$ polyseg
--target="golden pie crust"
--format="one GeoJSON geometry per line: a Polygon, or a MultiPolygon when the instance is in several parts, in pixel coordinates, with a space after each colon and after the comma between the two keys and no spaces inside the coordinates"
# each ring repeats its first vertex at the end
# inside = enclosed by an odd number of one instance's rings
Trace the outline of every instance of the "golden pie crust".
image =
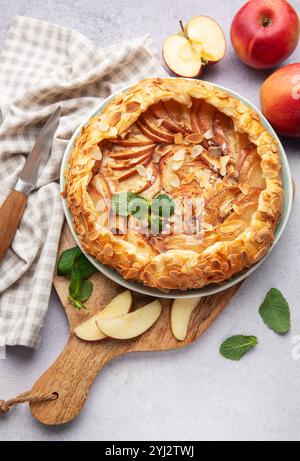
{"type": "Polygon", "coordinates": [[[163,78],[149,78],[140,82],[129,90],[115,97],[101,113],[92,118],[76,139],[65,175],[66,181],[65,194],[74,222],[74,227],[85,250],[104,264],[116,269],[125,278],[163,290],[200,288],[209,284],[222,282],[259,261],[267,252],[274,238],[274,232],[282,210],[283,196],[279,148],[277,142],[263,126],[258,114],[239,100],[222,90],[202,81],[194,80],[163,78]],[[201,194],[205,197],[205,222],[204,243],[197,244],[193,237],[186,235],[144,239],[132,234],[123,236],[114,235],[105,224],[101,210],[97,209],[97,188],[106,190],[107,183],[114,192],[131,190],[146,195],[157,189],[167,191],[171,196],[201,194]],[[121,180],[122,170],[112,170],[117,162],[128,167],[125,173],[135,167],[132,159],[141,152],[145,158],[143,164],[150,182],[143,191],[140,182],[145,179],[136,171],[134,179],[121,180]],[[172,156],[179,150],[185,150],[185,163],[177,170],[173,171],[172,156]],[[123,152],[127,155],[129,149],[132,158],[121,159],[123,152]],[[137,146],[132,146],[132,140],[137,141],[137,146]],[[157,128],[161,135],[155,135],[157,128]],[[129,138],[130,146],[125,145],[129,138]]]}

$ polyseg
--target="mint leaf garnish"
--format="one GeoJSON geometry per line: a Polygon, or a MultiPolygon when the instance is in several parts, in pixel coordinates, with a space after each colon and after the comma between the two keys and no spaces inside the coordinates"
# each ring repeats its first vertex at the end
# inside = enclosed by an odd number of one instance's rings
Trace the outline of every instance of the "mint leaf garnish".
{"type": "Polygon", "coordinates": [[[265,324],[276,333],[283,334],[287,333],[289,331],[291,323],[290,316],[290,311],[288,303],[279,290],[275,288],[271,288],[268,292],[264,300],[259,309],[259,312],[265,324]]]}
{"type": "Polygon", "coordinates": [[[98,272],[94,265],[83,255],[85,254],[81,254],[81,256],[77,259],[77,263],[75,263],[75,267],[77,271],[80,275],[81,279],[86,279],[98,272]]]}
{"type": "Polygon", "coordinates": [[[151,213],[161,217],[170,217],[174,215],[175,209],[175,203],[172,198],[170,198],[167,194],[161,193],[159,193],[159,194],[155,196],[152,202],[151,207],[151,213]]]}
{"type": "Polygon", "coordinates": [[[163,229],[163,220],[159,216],[155,216],[151,215],[148,219],[148,223],[150,230],[151,234],[155,235],[161,233],[163,229]]]}
{"type": "Polygon", "coordinates": [[[71,275],[72,269],[77,259],[82,253],[79,247],[77,246],[72,248],[71,248],[64,251],[61,255],[58,262],[57,269],[57,275],[63,276],[61,275],[71,275]]]}
{"type": "Polygon", "coordinates": [[[136,197],[131,198],[128,205],[128,212],[136,218],[141,220],[147,218],[147,217],[149,213],[149,206],[148,202],[145,198],[140,196],[136,196],[136,197]]]}
{"type": "Polygon", "coordinates": [[[115,194],[112,197],[112,210],[117,214],[121,216],[125,216],[125,217],[130,215],[129,206],[130,201],[133,199],[139,198],[139,196],[138,195],[131,192],[123,192],[115,194]]]}
{"type": "Polygon", "coordinates": [[[71,298],[76,299],[77,297],[80,292],[82,280],[79,272],[75,269],[72,272],[70,285],[69,286],[69,294],[71,298]]]}
{"type": "Polygon", "coordinates": [[[90,297],[93,291],[93,285],[91,281],[87,280],[83,280],[81,284],[80,290],[78,294],[76,299],[81,302],[83,302],[87,301],[90,297]]]}
{"type": "Polygon", "coordinates": [[[220,348],[220,352],[222,356],[228,359],[238,361],[251,349],[258,344],[258,339],[254,336],[237,335],[227,338],[223,343],[220,348]]]}

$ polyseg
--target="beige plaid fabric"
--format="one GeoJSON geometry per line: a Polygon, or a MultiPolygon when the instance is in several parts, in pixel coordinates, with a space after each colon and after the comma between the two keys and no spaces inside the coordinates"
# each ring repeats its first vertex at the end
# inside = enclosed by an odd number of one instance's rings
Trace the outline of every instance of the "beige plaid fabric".
{"type": "Polygon", "coordinates": [[[0,347],[7,345],[25,345],[33,348],[38,344],[49,300],[59,238],[63,221],[63,214],[59,193],[58,176],[63,153],[67,143],[76,128],[99,103],[99,98],[105,98],[113,92],[150,75],[163,75],[164,71],[154,56],[152,38],[147,36],[99,49],[81,34],[73,30],[26,17],[16,17],[9,30],[0,59],[0,203],[5,198],[14,185],[40,129],[59,103],[62,107],[62,116],[54,141],[52,151],[47,157],[46,163],[40,175],[37,188],[30,196],[27,208],[12,245],[0,267],[0,347]]]}

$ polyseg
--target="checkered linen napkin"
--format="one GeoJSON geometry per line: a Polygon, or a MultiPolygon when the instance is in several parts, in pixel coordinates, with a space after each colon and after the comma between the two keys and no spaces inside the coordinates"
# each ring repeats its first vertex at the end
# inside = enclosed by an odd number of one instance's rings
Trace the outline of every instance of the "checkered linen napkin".
{"type": "Polygon", "coordinates": [[[155,52],[152,40],[148,35],[99,50],[86,38],[76,31],[31,18],[18,16],[14,20],[9,30],[0,59],[0,176],[1,180],[0,204],[14,186],[18,176],[41,128],[59,103],[62,108],[62,116],[55,137],[52,150],[40,175],[37,188],[30,196],[26,210],[12,245],[0,266],[0,348],[6,345],[22,345],[34,347],[39,343],[41,331],[48,305],[60,234],[63,222],[63,214],[57,179],[64,150],[68,141],[77,127],[99,103],[99,98],[104,98],[123,87],[151,75],[163,75],[164,71],[154,56],[155,52]]]}

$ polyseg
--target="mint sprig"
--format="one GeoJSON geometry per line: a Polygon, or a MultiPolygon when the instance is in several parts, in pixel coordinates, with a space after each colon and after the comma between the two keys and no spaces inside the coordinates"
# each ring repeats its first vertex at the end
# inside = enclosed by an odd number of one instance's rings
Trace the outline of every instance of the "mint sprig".
{"type": "Polygon", "coordinates": [[[84,302],[89,299],[93,291],[93,285],[91,281],[87,280],[90,276],[97,272],[97,270],[89,260],[88,260],[77,246],[64,251],[60,256],[57,267],[57,274],[70,277],[69,291],[69,295],[68,299],[73,306],[78,309],[86,309],[84,302]]]}
{"type": "Polygon", "coordinates": [[[163,228],[163,218],[171,217],[175,212],[175,203],[171,197],[164,193],[158,192],[151,202],[143,197],[131,192],[122,192],[112,195],[112,211],[121,216],[127,217],[131,215],[138,219],[142,220],[147,219],[148,221],[149,227],[152,233],[157,234],[161,232],[163,228]]]}

